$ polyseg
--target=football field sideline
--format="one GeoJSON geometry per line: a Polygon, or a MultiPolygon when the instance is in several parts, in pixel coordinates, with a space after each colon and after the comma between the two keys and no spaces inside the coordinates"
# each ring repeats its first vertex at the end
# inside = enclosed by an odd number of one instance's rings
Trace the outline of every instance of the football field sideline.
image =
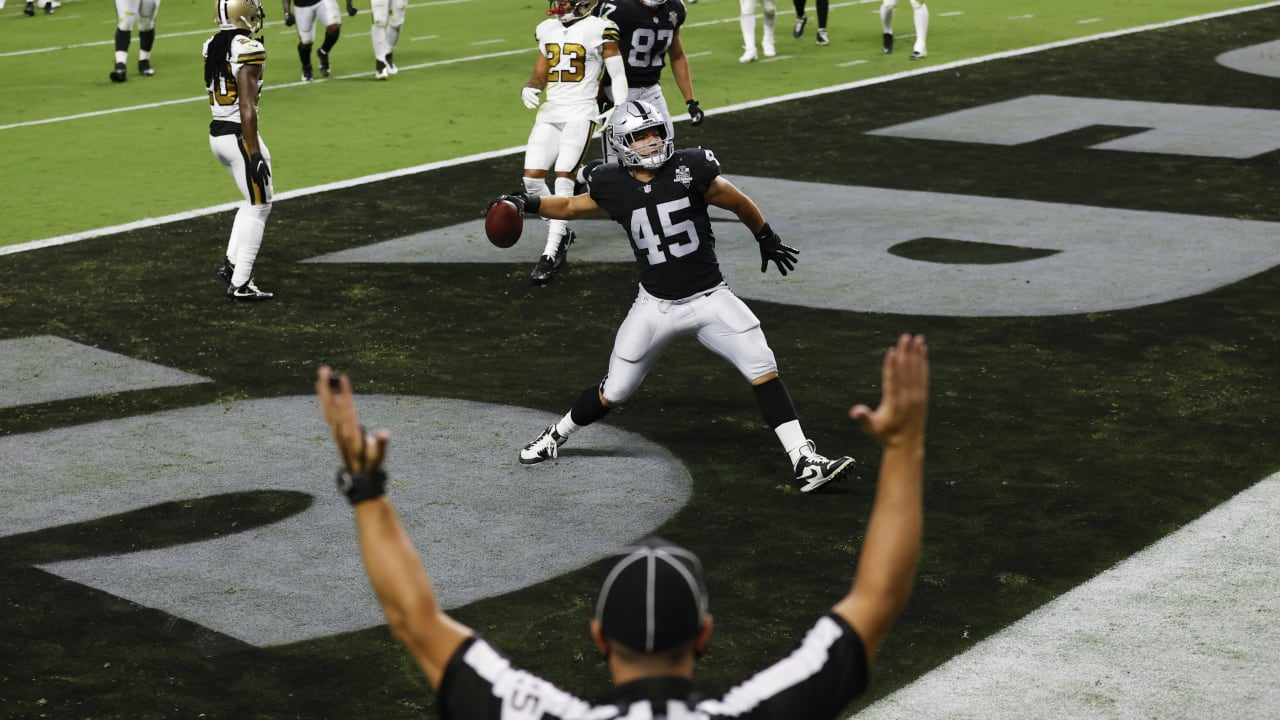
{"type": "Polygon", "coordinates": [[[1006,720],[1051,716],[1060,720],[1126,717],[1220,719],[1276,717],[1280,705],[1280,575],[1280,534],[1273,522],[1280,514],[1280,473],[1267,478],[1174,533],[1088,581],[854,716],[863,720],[931,717],[1006,720]]]}
{"type": "MultiPolygon", "coordinates": [[[[708,116],[724,115],[743,110],[892,82],[908,77],[950,71],[963,67],[1131,34],[1144,32],[1279,6],[1280,0],[1241,8],[1236,8],[1158,23],[1064,40],[890,74],[811,90],[799,91],[706,110],[708,116]]],[[[0,255],[26,251],[151,227],[231,210],[240,204],[235,201],[131,222],[4,246],[0,243],[0,255]]],[[[274,200],[284,201],[478,161],[522,153],[526,147],[522,145],[309,187],[277,193],[274,200]]],[[[64,118],[52,118],[0,127],[1,130],[22,125],[40,124],[166,105],[190,102],[200,98],[185,98],[159,103],[107,110],[64,118]]],[[[480,59],[512,54],[506,52],[479,56],[470,59],[480,59]]],[[[676,121],[688,120],[687,113],[674,117],[676,121]]],[[[443,63],[459,62],[466,59],[452,59],[443,63]]]]}

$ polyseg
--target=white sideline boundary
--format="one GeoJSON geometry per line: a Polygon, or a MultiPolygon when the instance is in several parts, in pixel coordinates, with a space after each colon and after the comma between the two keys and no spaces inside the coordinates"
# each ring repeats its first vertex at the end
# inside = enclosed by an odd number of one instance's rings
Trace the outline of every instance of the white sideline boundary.
{"type": "Polygon", "coordinates": [[[1175,532],[1056,599],[852,717],[859,720],[936,719],[1022,720],[1029,718],[1096,720],[1104,718],[1227,720],[1280,717],[1280,525],[1280,476],[1277,472],[1175,532]]]}
{"type": "MultiPolygon", "coordinates": [[[[1280,0],[1275,0],[1254,5],[1071,39],[901,72],[879,77],[787,94],[706,110],[706,115],[712,116],[876,85],[908,77],[951,70],[958,68],[1121,36],[1160,29],[1279,6],[1280,0]]],[[[0,247],[0,255],[13,254],[205,216],[234,209],[240,204],[232,202],[151,218],[145,218],[127,223],[52,237],[9,246],[0,247]]],[[[282,201],[381,181],[448,167],[525,152],[525,145],[441,161],[275,194],[275,200],[282,201]]],[[[688,114],[675,116],[675,121],[688,120],[688,114]]]]}

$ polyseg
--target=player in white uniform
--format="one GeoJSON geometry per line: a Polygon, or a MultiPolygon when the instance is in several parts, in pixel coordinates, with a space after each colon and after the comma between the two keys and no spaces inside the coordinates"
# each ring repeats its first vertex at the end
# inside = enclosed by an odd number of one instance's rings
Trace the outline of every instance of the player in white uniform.
{"type": "Polygon", "coordinates": [[[371,0],[370,6],[372,15],[371,36],[375,59],[375,79],[385,80],[399,71],[394,62],[393,54],[398,42],[405,17],[408,0],[371,0]]]}
{"type": "Polygon", "coordinates": [[[236,214],[223,263],[217,272],[218,277],[228,282],[226,299],[238,301],[258,301],[270,299],[274,294],[259,290],[250,276],[263,238],[266,219],[271,212],[273,190],[271,182],[270,153],[259,135],[257,104],[262,89],[266,50],[261,40],[250,36],[262,29],[263,11],[259,0],[213,0],[220,31],[203,43],[204,73],[213,118],[210,127],[210,147],[215,157],[230,173],[244,199],[236,214]]]}
{"type": "MultiPolygon", "coordinates": [[[[739,62],[744,63],[755,61],[758,57],[755,42],[755,27],[756,23],[755,12],[757,0],[739,0],[740,6],[740,26],[744,43],[744,53],[739,58],[739,62]]],[[[774,32],[776,21],[776,0],[760,0],[763,18],[763,30],[761,46],[765,57],[773,57],[777,54],[774,40],[774,32]]]]}
{"type": "Polygon", "coordinates": [[[612,408],[629,400],[663,352],[681,336],[694,335],[704,347],[730,362],[751,385],[763,417],[789,455],[801,492],[810,492],[840,477],[854,462],[849,456],[830,460],[819,454],[804,432],[757,317],[730,289],[719,269],[708,205],[729,209],[754,234],[760,248],[763,273],[772,262],[784,276],[794,267],[798,251],[782,243],[754,202],[720,174],[720,166],[712,152],[701,148],[675,150],[671,122],[654,107],[641,101],[627,101],[614,112],[607,133],[621,164],[608,162],[593,169],[588,180],[589,193],[570,197],[502,196],[524,211],[554,218],[573,219],[608,215],[627,232],[640,274],[639,294],[617,333],[605,380],[584,390],[571,410],[520,451],[520,463],[533,464],[558,457],[558,448],[575,432],[603,418],[612,408]]]}
{"type": "MultiPolygon", "coordinates": [[[[615,22],[592,15],[598,0],[551,0],[547,18],[534,29],[539,53],[532,75],[521,93],[525,107],[539,110],[529,137],[524,162],[523,183],[527,194],[536,197],[549,196],[553,191],[547,186],[547,175],[554,168],[554,195],[569,197],[573,195],[576,172],[581,165],[590,139],[602,118],[596,106],[602,72],[608,70],[614,97],[626,97],[628,90],[625,67],[618,46],[619,32],[615,22]],[[546,101],[539,109],[540,91],[545,89],[546,101]]],[[[530,277],[536,285],[546,284],[564,261],[574,235],[564,220],[550,220],[546,245],[530,277]]]]}
{"type": "MultiPolygon", "coordinates": [[[[914,60],[923,58],[927,56],[927,36],[929,21],[929,13],[925,0],[910,0],[913,10],[913,17],[916,36],[913,51],[909,57],[914,60]]],[[[894,37],[892,27],[897,0],[882,0],[880,14],[882,22],[883,42],[883,52],[887,54],[892,52],[894,37]]]]}
{"type": "Polygon", "coordinates": [[[109,77],[114,82],[121,83],[126,81],[128,52],[133,28],[137,26],[140,46],[138,65],[138,72],[144,76],[151,76],[155,74],[150,61],[151,52],[155,38],[155,22],[161,0],[115,0],[117,20],[114,42],[115,49],[114,68],[109,77]]]}

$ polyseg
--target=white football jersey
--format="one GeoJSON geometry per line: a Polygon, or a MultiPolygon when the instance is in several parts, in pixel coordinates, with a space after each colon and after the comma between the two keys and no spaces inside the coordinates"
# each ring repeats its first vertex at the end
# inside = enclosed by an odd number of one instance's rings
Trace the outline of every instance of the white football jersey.
{"type": "Polygon", "coordinates": [[[588,16],[566,26],[557,18],[546,19],[535,28],[535,36],[540,51],[547,59],[550,66],[546,86],[546,101],[539,110],[538,122],[556,123],[577,119],[593,119],[598,114],[596,100],[604,67],[602,46],[606,42],[619,42],[619,29],[614,21],[594,16],[588,16]]]}
{"type": "MultiPolygon", "coordinates": [[[[221,76],[207,87],[213,120],[241,123],[239,104],[239,94],[242,90],[237,87],[236,78],[241,67],[245,65],[265,65],[266,57],[265,47],[261,41],[245,35],[236,35],[231,41],[227,59],[230,67],[230,72],[221,76]]],[[[261,91],[261,85],[246,90],[253,93],[255,104],[261,91]]],[[[202,55],[207,56],[211,38],[206,41],[202,50],[202,55]]]]}

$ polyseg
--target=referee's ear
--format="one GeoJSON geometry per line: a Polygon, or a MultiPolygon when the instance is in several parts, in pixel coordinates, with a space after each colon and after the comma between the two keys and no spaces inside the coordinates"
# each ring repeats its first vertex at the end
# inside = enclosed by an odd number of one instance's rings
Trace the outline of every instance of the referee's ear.
{"type": "Polygon", "coordinates": [[[693,647],[695,659],[700,659],[705,654],[709,647],[710,639],[713,631],[714,619],[711,613],[706,613],[702,624],[694,640],[693,647]]]}
{"type": "Polygon", "coordinates": [[[602,631],[602,625],[598,619],[592,618],[589,624],[589,629],[593,642],[596,646],[601,659],[607,661],[610,655],[609,648],[609,644],[602,631]]]}

